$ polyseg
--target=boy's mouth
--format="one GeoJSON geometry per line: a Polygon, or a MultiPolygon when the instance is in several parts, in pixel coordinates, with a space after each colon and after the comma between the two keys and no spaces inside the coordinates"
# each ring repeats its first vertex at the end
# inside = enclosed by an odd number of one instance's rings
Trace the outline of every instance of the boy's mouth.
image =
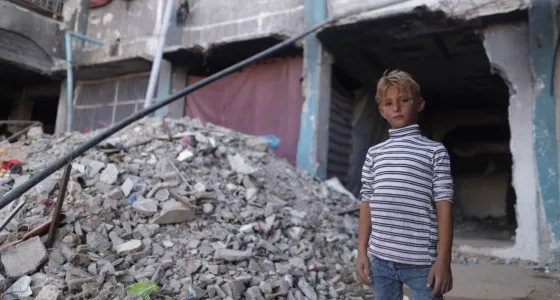
{"type": "Polygon", "coordinates": [[[397,115],[392,118],[394,119],[401,119],[404,117],[401,115],[397,115]]]}

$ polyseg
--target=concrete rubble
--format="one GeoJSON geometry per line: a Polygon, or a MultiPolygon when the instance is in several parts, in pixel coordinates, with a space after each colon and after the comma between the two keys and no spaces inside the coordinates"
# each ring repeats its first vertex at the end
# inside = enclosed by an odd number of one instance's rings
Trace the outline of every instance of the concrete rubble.
{"type": "MultiPolygon", "coordinates": [[[[148,118],[127,128],[73,161],[74,166],[63,206],[64,220],[52,249],[44,249],[45,236],[32,238],[0,250],[4,288],[10,287],[20,278],[20,289],[31,291],[35,299],[125,299],[127,287],[139,281],[154,281],[161,290],[152,299],[183,299],[190,288],[198,299],[359,299],[369,292],[354,280],[354,264],[358,225],[355,216],[339,216],[338,212],[357,204],[356,200],[317,181],[280,159],[268,148],[266,139],[241,134],[228,129],[187,119],[167,120],[148,118]]],[[[25,160],[22,174],[10,176],[14,179],[3,184],[5,193],[18,182],[38,172],[49,162],[75,148],[94,134],[71,133],[56,138],[45,134],[18,143],[30,153],[25,160]]],[[[22,225],[30,231],[51,218],[60,187],[58,181],[50,191],[33,189],[0,213],[3,220],[21,200],[27,203],[6,228],[7,236],[4,244],[21,239],[22,225]]],[[[61,170],[51,177],[59,180],[63,174],[61,170]]]]}

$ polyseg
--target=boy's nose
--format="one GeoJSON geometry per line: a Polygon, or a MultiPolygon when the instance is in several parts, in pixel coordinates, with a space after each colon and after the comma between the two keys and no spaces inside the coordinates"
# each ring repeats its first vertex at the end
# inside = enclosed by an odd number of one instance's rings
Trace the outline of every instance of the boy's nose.
{"type": "Polygon", "coordinates": [[[393,106],[393,111],[395,112],[399,112],[401,107],[400,106],[400,105],[397,100],[393,106]]]}

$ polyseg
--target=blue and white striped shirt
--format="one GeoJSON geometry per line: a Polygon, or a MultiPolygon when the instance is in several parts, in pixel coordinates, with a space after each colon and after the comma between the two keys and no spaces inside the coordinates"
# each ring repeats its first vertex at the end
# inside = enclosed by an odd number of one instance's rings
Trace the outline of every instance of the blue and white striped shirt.
{"type": "Polygon", "coordinates": [[[441,143],[432,141],[422,135],[418,124],[402,128],[389,130],[389,139],[369,149],[362,171],[362,184],[361,199],[369,203],[371,211],[371,234],[369,248],[369,253],[379,258],[394,262],[415,265],[432,265],[437,257],[438,235],[435,201],[453,201],[453,181],[450,170],[450,164],[448,152],[441,143]]]}

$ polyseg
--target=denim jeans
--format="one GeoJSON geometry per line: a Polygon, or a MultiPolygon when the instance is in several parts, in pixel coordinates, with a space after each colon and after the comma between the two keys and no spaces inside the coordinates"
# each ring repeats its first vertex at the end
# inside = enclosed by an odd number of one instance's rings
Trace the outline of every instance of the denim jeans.
{"type": "Polygon", "coordinates": [[[409,287],[411,294],[413,300],[436,300],[443,299],[443,297],[434,297],[430,295],[433,291],[433,287],[427,287],[427,278],[431,266],[421,266],[396,263],[384,260],[370,255],[370,260],[372,276],[374,297],[375,300],[403,300],[403,283],[409,287]]]}

